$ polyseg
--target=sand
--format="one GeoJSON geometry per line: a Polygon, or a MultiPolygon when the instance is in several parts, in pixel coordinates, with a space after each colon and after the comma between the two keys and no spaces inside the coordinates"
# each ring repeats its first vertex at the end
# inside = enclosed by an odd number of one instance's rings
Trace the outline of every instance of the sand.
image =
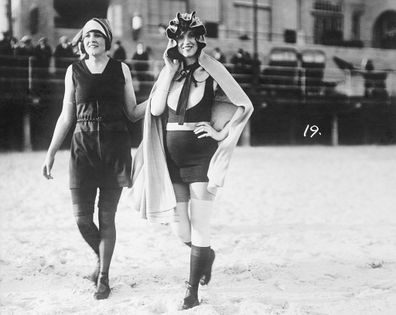
{"type": "Polygon", "coordinates": [[[94,287],[84,276],[90,273],[94,265],[94,256],[79,234],[72,213],[68,188],[68,152],[62,151],[57,154],[53,174],[55,180],[47,181],[41,175],[41,166],[45,152],[0,154],[0,223],[0,314],[164,314],[247,314],[396,314],[396,146],[327,147],[317,146],[301,147],[273,147],[237,148],[225,184],[216,201],[213,219],[213,247],[217,254],[211,283],[200,290],[201,305],[188,311],[176,311],[183,297],[188,273],[189,250],[174,237],[168,225],[147,223],[129,208],[128,190],[124,191],[117,215],[117,242],[110,273],[112,292],[108,300],[97,301],[92,298],[94,287]]]}

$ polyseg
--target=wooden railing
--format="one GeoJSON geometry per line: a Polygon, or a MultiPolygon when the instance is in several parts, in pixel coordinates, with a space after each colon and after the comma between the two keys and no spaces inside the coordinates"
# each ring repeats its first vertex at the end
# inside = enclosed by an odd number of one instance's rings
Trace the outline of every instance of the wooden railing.
{"type": "MultiPolygon", "coordinates": [[[[395,110],[394,94],[396,90],[396,75],[394,71],[354,71],[334,69],[262,66],[256,69],[249,66],[237,69],[231,64],[225,65],[253,101],[256,110],[252,118],[249,135],[253,145],[272,143],[306,144],[307,137],[302,138],[302,133],[308,125],[316,125],[327,116],[322,136],[323,141],[312,141],[308,143],[319,143],[336,145],[340,143],[340,134],[345,131],[343,119],[348,115],[358,116],[362,126],[362,140],[356,139],[356,143],[365,143],[378,142],[370,139],[371,126],[367,123],[368,117],[393,117],[395,110]],[[277,136],[282,134],[273,122],[277,120],[282,121],[286,116],[288,120],[288,131],[282,135],[283,141],[271,141],[271,134],[277,136]],[[273,123],[272,130],[266,128],[273,123]]],[[[64,77],[67,66],[76,59],[61,60],[63,67],[58,68],[53,61],[49,68],[36,67],[34,57],[29,58],[0,56],[0,72],[1,130],[0,149],[21,149],[28,150],[44,148],[49,142],[57,117],[60,113],[64,87],[64,77]]],[[[130,61],[129,65],[138,102],[144,101],[148,96],[155,80],[162,66],[162,61],[136,62],[130,61]]],[[[396,118],[387,122],[382,121],[382,127],[388,130],[390,143],[396,143],[396,118]]],[[[141,126],[139,122],[131,127],[136,136],[135,144],[139,143],[141,135],[141,126]]]]}

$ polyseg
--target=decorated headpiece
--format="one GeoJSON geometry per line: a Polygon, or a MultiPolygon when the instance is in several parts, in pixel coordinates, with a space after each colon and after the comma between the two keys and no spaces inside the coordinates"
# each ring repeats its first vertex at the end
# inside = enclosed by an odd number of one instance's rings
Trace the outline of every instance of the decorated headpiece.
{"type": "Polygon", "coordinates": [[[202,23],[199,18],[195,16],[195,12],[194,10],[191,14],[185,13],[182,14],[178,12],[175,19],[171,20],[166,30],[167,36],[172,39],[177,39],[181,34],[190,30],[194,32],[197,37],[205,35],[206,31],[205,27],[202,23]]]}
{"type": "Polygon", "coordinates": [[[178,59],[175,57],[179,56],[177,49],[177,40],[179,36],[188,31],[192,31],[194,34],[198,44],[199,52],[206,46],[206,43],[204,35],[206,34],[206,29],[205,27],[199,18],[195,16],[195,10],[191,13],[178,13],[174,19],[170,21],[168,26],[166,29],[166,33],[169,40],[168,48],[167,53],[171,58],[178,59]]]}
{"type": "Polygon", "coordinates": [[[105,40],[105,49],[110,51],[112,39],[112,32],[110,26],[110,25],[107,19],[99,18],[93,18],[86,22],[86,23],[83,27],[75,36],[72,41],[72,45],[74,46],[78,45],[83,54],[85,54],[82,43],[84,37],[88,32],[92,31],[96,31],[100,33],[104,36],[105,40]]]}

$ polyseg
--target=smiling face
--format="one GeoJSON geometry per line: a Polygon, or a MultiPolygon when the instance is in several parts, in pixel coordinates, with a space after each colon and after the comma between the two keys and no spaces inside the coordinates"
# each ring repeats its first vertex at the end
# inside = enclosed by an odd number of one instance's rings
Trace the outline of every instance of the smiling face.
{"type": "Polygon", "coordinates": [[[87,53],[87,54],[95,56],[105,52],[106,50],[106,42],[105,38],[103,34],[97,31],[90,31],[85,34],[85,35],[83,39],[84,48],[87,53]]]}
{"type": "Polygon", "coordinates": [[[198,45],[194,32],[190,31],[186,31],[188,32],[183,33],[177,38],[178,52],[184,57],[188,60],[191,59],[189,60],[195,61],[197,57],[196,54],[198,50],[198,45]]]}

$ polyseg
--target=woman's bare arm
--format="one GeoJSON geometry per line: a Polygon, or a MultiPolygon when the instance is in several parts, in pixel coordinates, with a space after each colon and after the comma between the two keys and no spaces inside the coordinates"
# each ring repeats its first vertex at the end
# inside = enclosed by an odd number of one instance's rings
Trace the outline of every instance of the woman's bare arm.
{"type": "Polygon", "coordinates": [[[74,96],[75,90],[72,78],[72,65],[70,65],[66,71],[65,80],[65,90],[64,94],[62,110],[56,124],[52,138],[46,157],[44,164],[42,168],[43,174],[47,179],[51,178],[51,170],[54,162],[55,156],[57,152],[62,144],[70,128],[73,125],[75,117],[75,109],[74,96]]]}
{"type": "Polygon", "coordinates": [[[142,103],[137,106],[135,94],[133,86],[131,73],[128,66],[124,63],[122,63],[122,68],[125,80],[124,94],[125,96],[125,111],[127,116],[131,121],[135,122],[143,118],[145,110],[146,103],[142,103]]]}
{"type": "Polygon", "coordinates": [[[167,98],[172,81],[173,78],[180,66],[180,61],[172,60],[166,55],[165,51],[163,58],[165,62],[165,67],[161,72],[157,80],[156,84],[156,88],[154,93],[152,97],[151,108],[151,114],[155,116],[160,116],[164,112],[166,105],[167,98]]]}

